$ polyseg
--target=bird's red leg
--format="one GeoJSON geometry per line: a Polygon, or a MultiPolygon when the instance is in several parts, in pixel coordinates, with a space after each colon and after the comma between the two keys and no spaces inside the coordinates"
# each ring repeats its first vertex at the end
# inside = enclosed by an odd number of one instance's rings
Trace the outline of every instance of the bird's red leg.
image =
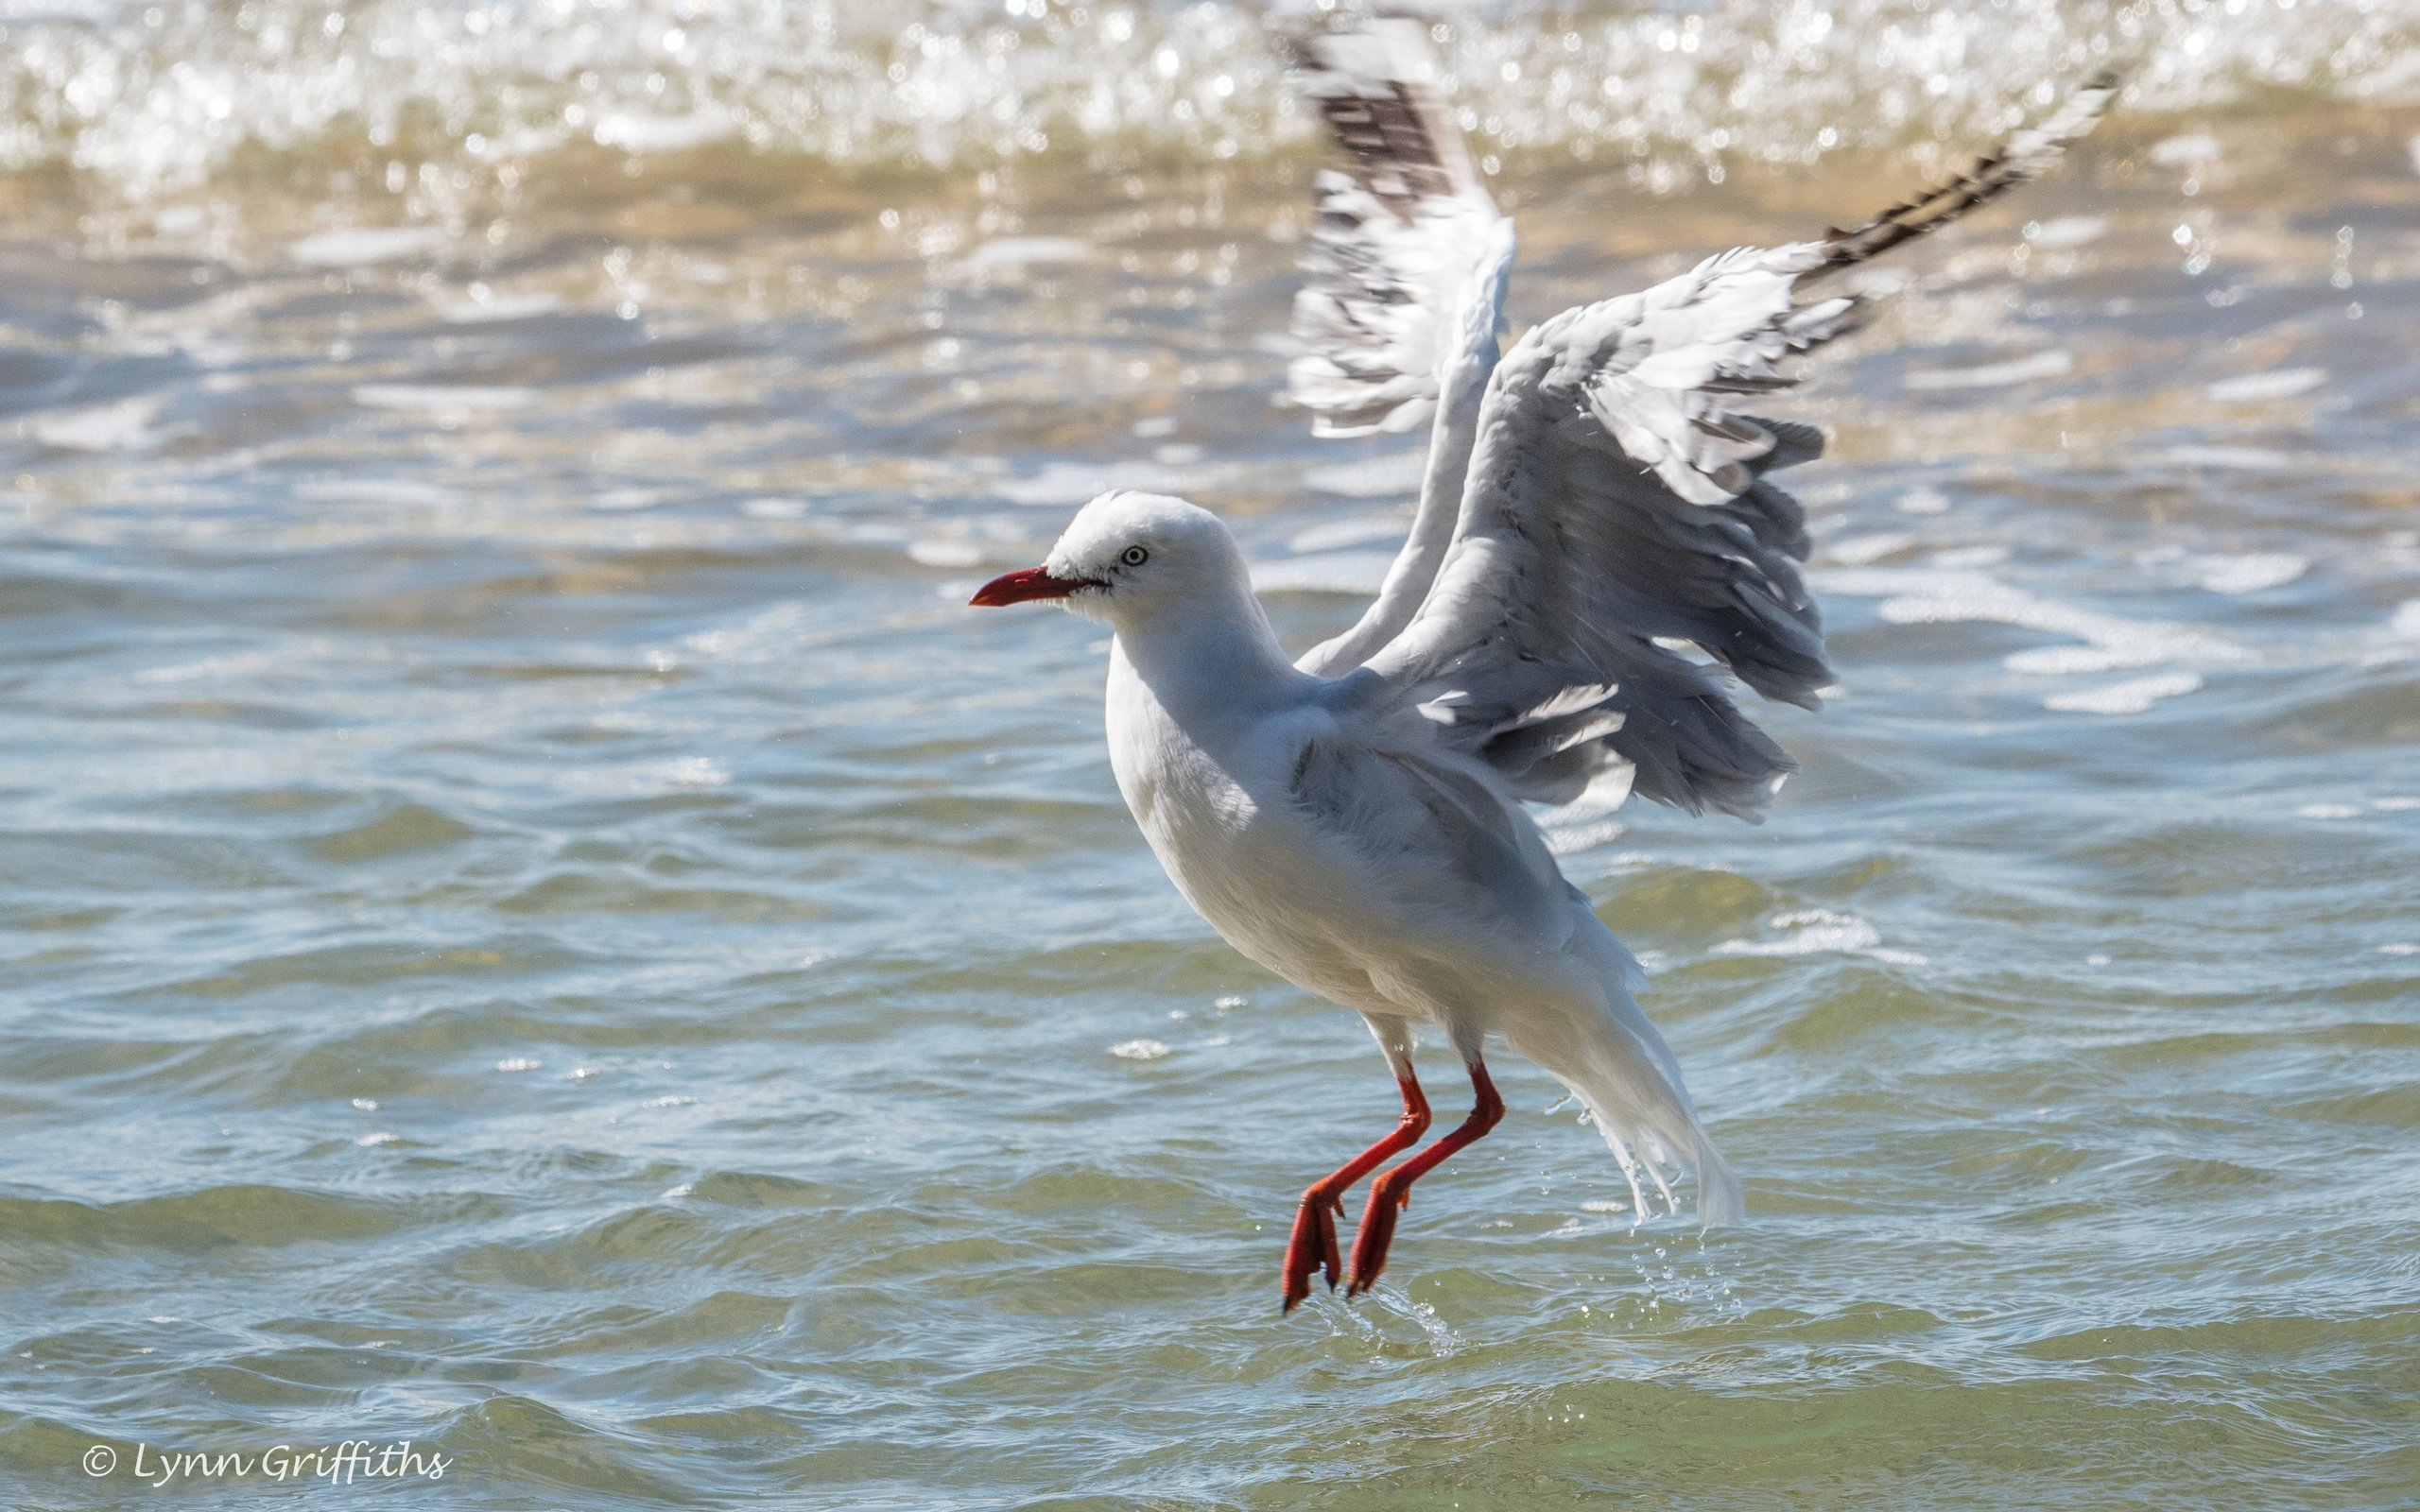
{"type": "Polygon", "coordinates": [[[1395,1130],[1303,1194],[1283,1266],[1284,1311],[1288,1312],[1309,1296],[1311,1276],[1323,1270],[1331,1290],[1340,1277],[1340,1258],[1333,1216],[1342,1211],[1341,1194],[1384,1160],[1417,1143],[1431,1122],[1430,1108],[1407,1059],[1398,1079],[1405,1108],[1395,1130]]]}
{"type": "Polygon", "coordinates": [[[1384,1267],[1398,1211],[1408,1203],[1411,1184],[1451,1155],[1485,1135],[1502,1119],[1504,1106],[1482,1062],[1474,1056],[1468,1064],[1475,1093],[1475,1107],[1466,1120],[1414,1157],[1382,1175],[1373,1183],[1367,1207],[1357,1233],[1347,1296],[1357,1296],[1374,1286],[1384,1267]]]}

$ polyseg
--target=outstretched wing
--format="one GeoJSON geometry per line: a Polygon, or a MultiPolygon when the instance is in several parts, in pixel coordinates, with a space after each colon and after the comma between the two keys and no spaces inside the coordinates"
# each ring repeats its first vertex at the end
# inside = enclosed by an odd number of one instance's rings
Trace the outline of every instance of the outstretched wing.
{"type": "Polygon", "coordinates": [[[1419,705],[1448,745],[1489,762],[1524,799],[1567,801],[1600,772],[1629,762],[1637,792],[1696,812],[1709,806],[1751,817],[1794,764],[1732,704],[1716,680],[1726,670],[1767,696],[1806,705],[1830,679],[1817,611],[1797,569],[1807,549],[1802,512],[1765,474],[1821,453],[1821,437],[1806,427],[1737,415],[1725,401],[1789,386],[1784,361],[1845,331],[1859,305],[1854,296],[1794,306],[1792,284],[1825,263],[1823,244],[1728,252],[1646,292],[1572,310],[1533,329],[1505,355],[1489,387],[1457,532],[1433,587],[1409,626],[1367,663],[1396,700],[1419,705]]]}
{"type": "Polygon", "coordinates": [[[2013,136],[1942,182],[1902,200],[1854,230],[1831,229],[1824,237],[1827,269],[1858,264],[1951,222],[2018,184],[2042,176],[2062,158],[2067,146],[2091,131],[2115,103],[2123,80],[2113,69],[2093,74],[2049,118],[2013,136]]]}
{"type": "Polygon", "coordinates": [[[1789,359],[1847,331],[1863,306],[1854,294],[1796,302],[1797,285],[1943,225],[2045,168],[2107,108],[2116,81],[2100,76],[2044,126],[2022,133],[1948,184],[1898,205],[1857,230],[1774,249],[1735,249],[1643,293],[1571,310],[1531,330],[1500,362],[1489,382],[1454,533],[1429,591],[1404,629],[1365,662],[1383,704],[1418,706],[1446,746],[1484,760],[1524,799],[1566,802],[1601,774],[1630,765],[1634,791],[1695,813],[1711,807],[1752,819],[1796,765],[1722,691],[1726,673],[1768,697],[1809,707],[1830,680],[1817,609],[1798,570],[1808,550],[1802,510],[1768,475],[1821,454],[1823,438],[1809,427],[1739,414],[1734,403],[1794,384],[1789,359]]]}
{"type": "Polygon", "coordinates": [[[1302,265],[1309,279],[1296,298],[1291,330],[1304,350],[1288,368],[1288,395],[1312,412],[1317,434],[1337,437],[1411,431],[1429,421],[1437,402],[1441,344],[1455,339],[1456,302],[1490,245],[1490,230],[1501,219],[1469,158],[1459,127],[1436,92],[1436,64],[1419,22],[1391,17],[1305,38],[1295,48],[1299,88],[1322,115],[1352,163],[1353,172],[1322,171],[1317,180],[1318,215],[1302,265]]]}

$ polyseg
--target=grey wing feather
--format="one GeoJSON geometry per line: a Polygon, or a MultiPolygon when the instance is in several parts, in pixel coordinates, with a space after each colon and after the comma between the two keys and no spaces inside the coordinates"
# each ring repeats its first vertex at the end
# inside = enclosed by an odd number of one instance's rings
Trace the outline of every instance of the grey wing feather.
{"type": "Polygon", "coordinates": [[[1389,699],[1426,713],[1447,747],[1484,760],[1519,797],[1565,802],[1601,776],[1628,766],[1635,792],[1695,813],[1710,807],[1753,819],[1796,764],[1732,703],[1718,680],[1726,673],[1768,697],[1811,707],[1833,677],[1824,652],[1820,615],[1798,568],[1809,550],[1803,511],[1767,474],[1820,455],[1824,439],[1812,427],[1737,413],[1725,401],[1791,387],[1790,359],[1849,331],[1864,308],[1857,295],[1795,301],[1799,285],[1935,229],[2047,168],[2108,109],[2118,81],[2097,75],[2045,124],[2017,135],[1950,183],[1899,204],[1857,230],[1775,249],[1735,249],[1643,293],[1571,310],[1529,332],[1490,379],[1456,530],[1430,591],[1407,627],[1366,662],[1389,699]]]}
{"type": "Polygon", "coordinates": [[[1450,338],[1454,299],[1481,258],[1497,214],[1467,154],[1459,127],[1434,89],[1435,64],[1419,24],[1400,18],[1364,22],[1354,29],[1314,35],[1297,43],[1295,61],[1301,92],[1314,104],[1354,165],[1353,174],[1324,171],[1317,179],[1318,213],[1302,265],[1309,278],[1296,299],[1291,330],[1305,350],[1288,368],[1288,395],[1312,412],[1318,434],[1340,437],[1410,431],[1428,421],[1436,406],[1440,343],[1450,338]]]}
{"type": "Polygon", "coordinates": [[[1560,948],[1571,935],[1569,892],[1531,819],[1498,796],[1482,769],[1429,742],[1390,740],[1382,733],[1377,741],[1310,738],[1298,754],[1288,791],[1301,812],[1339,845],[1368,862],[1371,885],[1389,891],[1410,914],[1431,916],[1441,929],[1480,921],[1519,927],[1545,948],[1560,948]]]}
{"type": "Polygon", "coordinates": [[[1807,546],[1801,511],[1765,474],[1821,453],[1821,435],[1805,426],[1756,421],[1724,408],[1720,395],[1786,387],[1785,361],[1848,330],[1860,305],[1851,297],[1794,305],[1792,284],[1825,262],[1822,244],[1729,252],[1647,292],[1574,310],[1536,327],[1508,352],[1491,382],[1456,538],[1420,614],[1369,665],[1404,701],[1419,705],[1447,745],[1487,762],[1522,798],[1565,801],[1608,769],[1629,765],[1636,791],[1693,812],[1711,807],[1752,817],[1795,764],[1729,701],[1716,681],[1726,671],[1768,696],[1808,705],[1830,679],[1816,607],[1798,570],[1807,546]],[[1684,641],[1703,653],[1695,660],[1669,647],[1684,641]]]}

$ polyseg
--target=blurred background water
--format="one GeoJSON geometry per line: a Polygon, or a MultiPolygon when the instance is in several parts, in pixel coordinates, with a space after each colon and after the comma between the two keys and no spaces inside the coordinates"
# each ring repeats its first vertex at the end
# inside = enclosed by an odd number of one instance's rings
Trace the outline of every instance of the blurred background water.
{"type": "Polygon", "coordinates": [[[1640,808],[1547,816],[1566,867],[1658,976],[1649,1000],[1751,1194],[1752,1223],[1713,1235],[1629,1213],[1623,1178],[1543,1074],[1502,1061],[1513,1118],[1423,1188],[1378,1296],[1278,1318],[1274,1270],[1295,1193],[1392,1122],[1393,1091],[1358,1023],[1251,968],[1174,898],[1117,802],[1098,739],[1099,632],[1064,616],[963,611],[981,576],[1035,559],[1075,505],[1113,483],[1184,490],[1236,524],[1295,644],[1344,624],[1400,534],[1416,466],[1399,440],[1318,445],[1273,396],[1317,141],[1287,98],[1260,10],[1225,4],[91,4],[0,7],[0,1485],[12,1507],[257,1503],[258,1480],[152,1492],[78,1468],[87,1446],[243,1450],[410,1438],[457,1459],[415,1504],[468,1507],[1259,1508],[2411,1506],[2420,1486],[2420,535],[2411,469],[2420,402],[2420,6],[2386,4],[1848,2],[1439,12],[1457,103],[1525,238],[1515,322],[1875,209],[2105,59],[2135,68],[2128,107],[2054,180],[1898,262],[1899,297],[1787,409],[1832,430],[1832,457],[1800,472],[1842,687],[1823,712],[1768,720],[1806,765],[1762,830],[1640,808]]]}

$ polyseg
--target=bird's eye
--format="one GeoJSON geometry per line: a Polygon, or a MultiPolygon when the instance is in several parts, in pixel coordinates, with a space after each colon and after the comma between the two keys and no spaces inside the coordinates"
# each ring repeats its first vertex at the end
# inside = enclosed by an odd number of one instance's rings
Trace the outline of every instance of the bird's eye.
{"type": "Polygon", "coordinates": [[[1149,552],[1141,545],[1129,546],[1121,555],[1120,559],[1128,567],[1139,567],[1149,559],[1149,552]]]}

